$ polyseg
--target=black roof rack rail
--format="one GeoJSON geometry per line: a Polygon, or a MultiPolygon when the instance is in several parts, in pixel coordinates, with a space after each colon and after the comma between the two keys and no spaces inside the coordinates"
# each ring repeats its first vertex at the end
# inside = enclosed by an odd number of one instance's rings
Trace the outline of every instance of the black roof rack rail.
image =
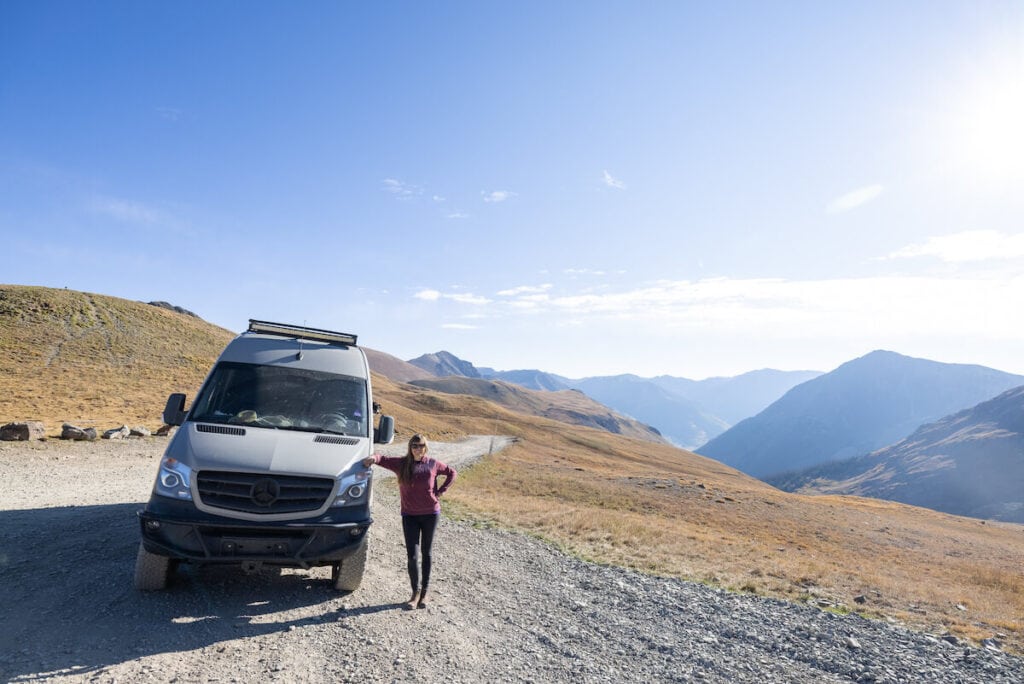
{"type": "Polygon", "coordinates": [[[258,333],[344,344],[354,346],[357,342],[357,334],[338,332],[322,329],[250,319],[248,332],[258,333]]]}

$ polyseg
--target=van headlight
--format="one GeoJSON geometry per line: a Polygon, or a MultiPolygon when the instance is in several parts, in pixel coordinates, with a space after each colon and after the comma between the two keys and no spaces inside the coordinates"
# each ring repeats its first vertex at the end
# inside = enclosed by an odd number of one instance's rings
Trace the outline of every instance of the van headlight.
{"type": "Polygon", "coordinates": [[[339,480],[339,484],[335,498],[332,504],[333,507],[361,504],[367,500],[372,478],[371,470],[367,469],[358,472],[342,476],[339,480]]]}
{"type": "Polygon", "coordinates": [[[185,464],[171,457],[165,457],[161,462],[153,493],[179,500],[193,500],[190,487],[192,470],[185,464]]]}

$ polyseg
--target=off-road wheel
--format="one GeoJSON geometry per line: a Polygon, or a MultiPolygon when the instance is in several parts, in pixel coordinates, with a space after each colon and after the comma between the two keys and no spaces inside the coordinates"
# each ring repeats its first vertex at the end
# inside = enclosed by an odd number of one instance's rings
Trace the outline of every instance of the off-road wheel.
{"type": "Polygon", "coordinates": [[[343,560],[332,564],[332,581],[334,589],[341,591],[354,591],[360,586],[366,564],[367,554],[367,538],[363,538],[355,552],[343,560]]]}
{"type": "Polygon", "coordinates": [[[158,591],[166,588],[171,574],[176,564],[170,558],[148,552],[140,542],[136,560],[134,579],[134,585],[137,590],[144,591],[158,591]]]}

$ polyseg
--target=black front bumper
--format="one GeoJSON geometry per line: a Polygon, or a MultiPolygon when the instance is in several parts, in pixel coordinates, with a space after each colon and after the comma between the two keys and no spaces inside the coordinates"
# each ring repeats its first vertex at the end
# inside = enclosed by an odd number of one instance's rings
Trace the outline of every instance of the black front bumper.
{"type": "Polygon", "coordinates": [[[204,563],[237,563],[250,561],[285,566],[308,568],[338,562],[355,552],[364,540],[372,521],[367,506],[333,509],[323,516],[293,521],[253,522],[211,515],[198,511],[191,502],[174,500],[154,496],[145,510],[138,511],[143,543],[147,551],[181,561],[204,563]]]}

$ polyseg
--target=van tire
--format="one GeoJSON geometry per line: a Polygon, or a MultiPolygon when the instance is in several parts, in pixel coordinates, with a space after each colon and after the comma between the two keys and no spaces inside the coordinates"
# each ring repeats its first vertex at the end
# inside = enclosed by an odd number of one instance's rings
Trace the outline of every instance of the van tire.
{"type": "Polygon", "coordinates": [[[354,591],[359,588],[364,572],[367,556],[367,540],[364,538],[355,552],[343,560],[332,564],[332,581],[334,589],[341,591],[354,591]]]}
{"type": "Polygon", "coordinates": [[[158,591],[166,588],[173,566],[170,558],[148,552],[140,542],[135,565],[134,585],[137,590],[144,591],[158,591]]]}

